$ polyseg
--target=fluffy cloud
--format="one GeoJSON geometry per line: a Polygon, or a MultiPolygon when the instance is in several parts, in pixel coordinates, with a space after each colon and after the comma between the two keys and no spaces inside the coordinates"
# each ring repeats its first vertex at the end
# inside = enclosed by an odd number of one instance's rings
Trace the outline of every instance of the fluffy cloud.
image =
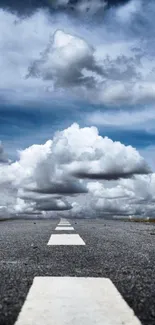
{"type": "MultiPolygon", "coordinates": [[[[0,169],[0,190],[2,191],[0,205],[6,208],[7,211],[18,214],[23,213],[31,213],[39,211],[62,210],[70,210],[72,207],[77,209],[76,203],[79,199],[89,197],[89,193],[94,192],[93,196],[96,197],[97,190],[102,197],[106,194],[98,188],[99,183],[89,184],[89,179],[101,179],[116,180],[120,178],[125,179],[137,174],[149,174],[150,170],[146,163],[136,150],[130,146],[127,147],[119,142],[114,142],[106,137],[99,136],[98,131],[95,127],[80,128],[76,123],[70,127],[62,131],[56,133],[52,140],[47,141],[44,145],[34,145],[20,152],[18,161],[8,164],[1,164],[0,169]],[[81,180],[86,177],[88,181],[81,180]],[[97,187],[93,189],[93,186],[97,187]],[[66,197],[70,200],[69,202],[66,197]]],[[[107,190],[107,196],[115,197],[123,195],[123,190],[119,186],[109,192],[107,190]]],[[[100,197],[94,206],[98,208],[100,197]]],[[[125,197],[130,190],[125,190],[125,197]]]]}
{"type": "Polygon", "coordinates": [[[63,166],[63,171],[70,175],[76,175],[76,177],[78,173],[85,173],[87,176],[87,178],[91,178],[91,176],[96,175],[96,178],[104,176],[113,174],[117,177],[126,177],[126,173],[130,174],[143,173],[149,173],[149,169],[143,158],[139,154],[135,149],[130,146],[126,147],[119,142],[114,142],[110,139],[106,137],[104,138],[99,136],[97,128],[93,127],[89,128],[82,128],[81,130],[77,124],[73,124],[71,127],[61,132],[57,133],[53,140],[53,151],[57,161],[63,166]]]}
{"type": "Polygon", "coordinates": [[[142,176],[137,176],[131,179],[113,181],[109,182],[105,181],[89,182],[87,183],[88,193],[86,196],[80,196],[76,198],[76,202],[72,200],[72,204],[73,208],[69,213],[72,217],[91,218],[101,217],[102,218],[132,218],[138,218],[147,220],[152,218],[155,219],[154,205],[155,199],[154,193],[155,179],[155,173],[150,175],[142,176]]]}
{"type": "Polygon", "coordinates": [[[30,214],[35,212],[36,213],[40,211],[61,211],[68,210],[72,209],[72,205],[65,199],[60,198],[58,199],[52,199],[54,198],[49,199],[48,196],[43,199],[38,200],[37,195],[36,198],[30,196],[29,199],[26,199],[24,200],[18,197],[14,208],[14,212],[17,214],[24,213],[30,214]]]}
{"type": "MultiPolygon", "coordinates": [[[[51,86],[55,89],[70,89],[77,95],[86,98],[96,104],[100,103],[108,105],[120,105],[129,104],[134,105],[138,103],[151,103],[155,98],[155,86],[154,59],[148,48],[137,33],[136,37],[128,37],[123,47],[121,45],[122,39],[118,40],[113,38],[113,34],[109,34],[109,43],[107,39],[108,27],[111,23],[110,10],[106,22],[104,39],[101,40],[100,32],[97,28],[98,37],[101,43],[92,44],[82,37],[76,34],[66,33],[65,29],[56,31],[45,49],[42,53],[39,59],[34,60],[30,66],[28,76],[38,78],[45,81],[51,81],[51,86]],[[118,51],[118,45],[120,45],[121,50],[118,51]]],[[[112,9],[115,18],[113,24],[119,32],[122,27],[122,23],[130,29],[132,22],[136,26],[138,19],[146,19],[143,16],[143,8],[141,0],[133,0],[127,4],[116,9],[112,9]]],[[[123,39],[129,31],[125,30],[121,32],[123,39]]],[[[147,8],[146,15],[149,14],[147,8]]]]}
{"type": "Polygon", "coordinates": [[[29,69],[29,73],[28,77],[32,76],[35,77],[40,77],[46,80],[52,80],[56,87],[65,87],[84,86],[88,87],[94,85],[93,76],[85,76],[83,71],[85,69],[92,72],[101,74],[101,68],[95,63],[94,54],[94,49],[84,40],[80,38],[66,33],[61,30],[57,30],[53,37],[53,41],[51,41],[45,51],[41,56],[41,59],[34,62],[29,69]]]}
{"type": "Polygon", "coordinates": [[[155,180],[155,174],[147,176],[137,176],[134,178],[125,180],[123,179],[116,182],[112,182],[107,184],[105,182],[104,184],[100,182],[90,183],[87,186],[89,190],[91,197],[92,207],[95,206],[97,211],[99,212],[101,216],[127,216],[144,218],[148,218],[155,217],[154,209],[153,208],[155,200],[154,190],[155,180]]]}
{"type": "Polygon", "coordinates": [[[62,211],[67,210],[67,211],[71,209],[72,209],[72,205],[64,199],[59,199],[54,201],[54,200],[49,202],[48,200],[41,203],[39,203],[36,205],[36,209],[38,210],[45,211],[60,211],[58,210],[62,211]]]}

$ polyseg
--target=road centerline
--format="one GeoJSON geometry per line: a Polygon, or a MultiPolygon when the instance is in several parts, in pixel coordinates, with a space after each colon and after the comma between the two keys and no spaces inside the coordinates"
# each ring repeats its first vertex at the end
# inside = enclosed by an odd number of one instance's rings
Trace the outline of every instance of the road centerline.
{"type": "Polygon", "coordinates": [[[34,325],[38,324],[51,325],[94,325],[138,325],[142,324],[134,314],[133,310],[129,307],[116,288],[110,279],[104,278],[57,277],[35,277],[24,304],[15,325],[34,325]]]}
{"type": "Polygon", "coordinates": [[[81,246],[85,245],[85,243],[81,237],[77,234],[52,234],[49,240],[47,245],[76,245],[81,246]]]}
{"type": "Polygon", "coordinates": [[[58,231],[67,231],[65,230],[69,231],[73,231],[75,229],[71,226],[57,226],[55,230],[58,231]]]}

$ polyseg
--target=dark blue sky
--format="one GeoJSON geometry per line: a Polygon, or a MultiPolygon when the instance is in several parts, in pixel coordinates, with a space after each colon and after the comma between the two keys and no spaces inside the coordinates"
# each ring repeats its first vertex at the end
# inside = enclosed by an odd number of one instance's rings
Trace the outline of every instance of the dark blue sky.
{"type": "MultiPolygon", "coordinates": [[[[83,118],[87,113],[92,111],[97,107],[92,105],[86,107],[86,103],[74,103],[73,107],[67,108],[62,107],[59,105],[51,106],[51,108],[47,107],[30,107],[28,108],[20,106],[0,106],[0,138],[11,159],[17,159],[17,151],[15,150],[24,149],[33,144],[39,144],[43,143],[52,137],[57,130],[61,130],[68,127],[76,121],[81,127],[86,126],[85,120],[83,118]]],[[[136,130],[114,129],[110,127],[98,127],[100,135],[108,137],[115,141],[119,141],[126,145],[131,145],[139,149],[144,149],[150,146],[155,146],[155,134],[152,134],[144,130],[136,130]]]]}
{"type": "MultiPolygon", "coordinates": [[[[63,10],[68,11],[72,13],[74,12],[75,5],[82,0],[68,0],[68,4],[57,7],[56,0],[31,0],[27,1],[15,0],[0,0],[0,7],[5,8],[9,8],[7,9],[18,11],[20,14],[25,12],[30,13],[34,11],[35,9],[40,8],[45,8],[59,10],[63,10]]],[[[127,0],[108,0],[106,1],[109,7],[110,6],[111,6],[123,4],[129,1],[127,0]]],[[[89,3],[90,1],[88,0],[88,9],[89,7],[89,3]]],[[[96,1],[94,0],[93,0],[94,2],[96,1]]]]}

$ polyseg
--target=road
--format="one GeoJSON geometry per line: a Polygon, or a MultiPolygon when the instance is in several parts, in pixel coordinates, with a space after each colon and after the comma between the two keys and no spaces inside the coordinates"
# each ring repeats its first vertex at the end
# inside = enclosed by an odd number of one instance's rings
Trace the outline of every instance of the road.
{"type": "MultiPolygon", "coordinates": [[[[76,219],[70,220],[73,230],[55,230],[60,220],[16,220],[0,222],[0,325],[14,325],[21,309],[24,304],[27,294],[35,277],[73,277],[109,278],[123,297],[126,302],[134,311],[136,315],[143,325],[155,325],[155,225],[147,223],[136,223],[113,220],[103,220],[76,219]],[[65,245],[64,246],[51,243],[51,234],[65,234],[67,233],[79,235],[84,245],[65,245]]],[[[79,240],[76,236],[75,241],[79,240]]]]}

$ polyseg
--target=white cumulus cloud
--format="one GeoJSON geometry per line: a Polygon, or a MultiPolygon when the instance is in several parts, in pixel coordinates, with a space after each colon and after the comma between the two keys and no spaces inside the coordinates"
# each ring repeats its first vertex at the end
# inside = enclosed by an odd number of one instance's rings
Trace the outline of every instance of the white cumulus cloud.
{"type": "MultiPolygon", "coordinates": [[[[136,150],[130,146],[125,146],[119,142],[113,142],[110,138],[99,136],[97,128],[91,127],[80,128],[78,124],[74,124],[68,128],[55,134],[53,138],[42,145],[33,145],[19,153],[19,160],[15,162],[0,165],[0,191],[2,191],[0,202],[1,206],[6,207],[7,212],[19,214],[22,213],[31,213],[39,211],[62,210],[69,210],[77,207],[76,202],[83,197],[89,197],[89,192],[94,192],[94,198],[98,190],[101,197],[115,197],[126,196],[130,190],[126,189],[123,195],[123,190],[120,186],[116,186],[116,189],[105,191],[98,187],[99,182],[95,180],[107,180],[111,181],[129,178],[137,174],[149,174],[150,170],[145,161],[136,150]],[[94,179],[94,185],[89,184],[90,179],[94,179]]],[[[96,201],[95,206],[98,207],[99,201],[96,201]]]]}

